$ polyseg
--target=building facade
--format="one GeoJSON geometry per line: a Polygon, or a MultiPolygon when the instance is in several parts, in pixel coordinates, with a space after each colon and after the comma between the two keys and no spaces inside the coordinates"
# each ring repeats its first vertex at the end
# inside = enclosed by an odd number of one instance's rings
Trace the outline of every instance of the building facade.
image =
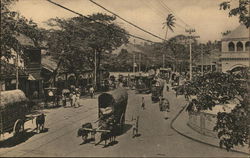
{"type": "Polygon", "coordinates": [[[235,68],[240,67],[246,67],[250,66],[249,62],[250,58],[250,28],[246,28],[245,25],[240,25],[234,30],[229,33],[222,38],[222,46],[221,57],[220,57],[222,68],[222,72],[224,72],[232,70],[235,68]]]}

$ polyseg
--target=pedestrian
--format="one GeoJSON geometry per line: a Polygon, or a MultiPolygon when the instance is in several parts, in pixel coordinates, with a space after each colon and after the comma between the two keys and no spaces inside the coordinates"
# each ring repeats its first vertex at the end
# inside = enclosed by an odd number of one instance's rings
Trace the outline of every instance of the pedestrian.
{"type": "Polygon", "coordinates": [[[144,97],[142,97],[142,102],[141,107],[144,111],[145,109],[145,104],[144,97]]]}
{"type": "Polygon", "coordinates": [[[75,108],[81,107],[80,106],[80,93],[78,91],[76,94],[75,108]]]}
{"type": "Polygon", "coordinates": [[[132,130],[133,134],[133,138],[137,136],[138,136],[139,124],[139,117],[138,115],[133,123],[133,127],[132,130]]]}
{"type": "Polygon", "coordinates": [[[89,91],[92,99],[94,96],[94,89],[92,85],[89,90],[89,91]]]}
{"type": "Polygon", "coordinates": [[[169,92],[169,87],[170,86],[166,85],[166,91],[169,92]]]}
{"type": "Polygon", "coordinates": [[[73,104],[73,92],[70,92],[69,99],[70,97],[70,105],[72,108],[73,104]]]}
{"type": "Polygon", "coordinates": [[[168,116],[168,112],[171,112],[169,111],[170,107],[168,99],[164,98],[162,98],[162,106],[161,104],[162,108],[161,108],[164,113],[164,119],[168,119],[169,117],[168,116]]]}
{"type": "Polygon", "coordinates": [[[75,107],[76,101],[76,94],[77,93],[73,92],[72,99],[72,105],[70,106],[75,107]]]}
{"type": "Polygon", "coordinates": [[[66,107],[67,102],[66,101],[66,97],[64,93],[62,93],[62,97],[63,107],[66,107]]]}

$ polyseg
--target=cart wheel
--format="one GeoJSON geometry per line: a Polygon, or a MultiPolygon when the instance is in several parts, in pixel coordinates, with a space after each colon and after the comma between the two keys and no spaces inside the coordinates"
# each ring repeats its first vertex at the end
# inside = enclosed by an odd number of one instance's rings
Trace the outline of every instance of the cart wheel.
{"type": "Polygon", "coordinates": [[[24,131],[24,124],[23,120],[19,119],[15,122],[13,130],[13,135],[15,136],[19,134],[24,131]]]}

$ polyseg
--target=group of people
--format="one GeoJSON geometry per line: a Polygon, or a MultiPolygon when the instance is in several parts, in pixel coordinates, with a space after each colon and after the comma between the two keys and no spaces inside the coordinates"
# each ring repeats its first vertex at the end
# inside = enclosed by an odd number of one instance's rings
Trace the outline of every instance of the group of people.
{"type": "MultiPolygon", "coordinates": [[[[80,107],[80,93],[78,92],[72,91],[69,96],[70,104],[71,107],[75,107],[76,108],[80,107]]],[[[65,93],[62,94],[62,98],[63,106],[66,107],[67,105],[67,97],[65,93]]]]}

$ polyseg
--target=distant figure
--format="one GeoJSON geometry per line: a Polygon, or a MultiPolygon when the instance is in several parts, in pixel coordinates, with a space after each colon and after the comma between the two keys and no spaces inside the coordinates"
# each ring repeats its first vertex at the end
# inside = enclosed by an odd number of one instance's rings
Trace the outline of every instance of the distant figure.
{"type": "Polygon", "coordinates": [[[169,92],[169,87],[170,86],[166,85],[166,91],[169,92]]]}
{"type": "Polygon", "coordinates": [[[89,90],[89,91],[92,99],[94,96],[94,89],[92,85],[89,90]]]}
{"type": "Polygon", "coordinates": [[[75,108],[78,108],[80,105],[80,93],[76,93],[76,99],[75,104],[75,108]]]}
{"type": "Polygon", "coordinates": [[[145,109],[145,104],[144,97],[142,97],[142,102],[141,106],[144,111],[145,109]]]}
{"type": "Polygon", "coordinates": [[[72,105],[70,106],[75,107],[76,101],[76,94],[77,93],[73,92],[72,99],[72,105]]]}
{"type": "Polygon", "coordinates": [[[66,97],[64,93],[62,95],[62,99],[63,107],[67,107],[66,106],[67,101],[66,103],[66,97]]]}
{"type": "Polygon", "coordinates": [[[73,93],[71,92],[69,96],[70,100],[70,105],[72,108],[73,104],[73,93]]]}
{"type": "Polygon", "coordinates": [[[137,116],[137,117],[133,124],[132,135],[133,133],[133,138],[137,136],[138,136],[138,132],[139,126],[138,128],[139,122],[139,116],[137,116]]]}

